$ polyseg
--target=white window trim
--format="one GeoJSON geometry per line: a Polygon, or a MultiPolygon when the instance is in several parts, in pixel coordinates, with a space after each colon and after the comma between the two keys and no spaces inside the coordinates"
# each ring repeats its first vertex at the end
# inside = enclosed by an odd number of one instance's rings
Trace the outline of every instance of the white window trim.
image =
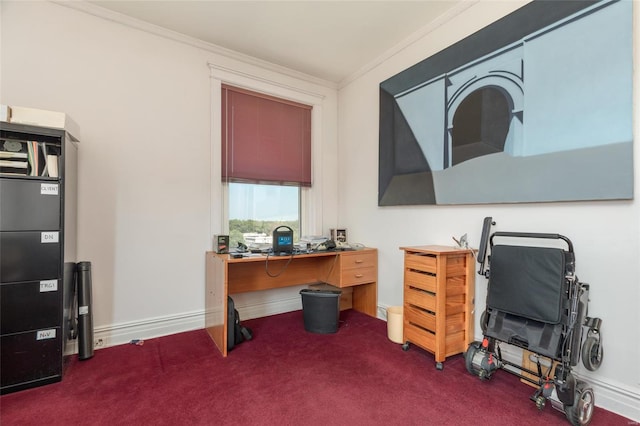
{"type": "Polygon", "coordinates": [[[221,127],[222,123],[221,98],[221,86],[225,84],[312,106],[311,118],[312,188],[301,188],[300,195],[300,201],[301,235],[322,235],[323,224],[322,205],[322,102],[325,96],[315,93],[257,76],[209,63],[211,88],[210,165],[210,182],[211,186],[210,205],[211,218],[210,223],[210,234],[228,234],[228,185],[223,185],[220,178],[221,174],[221,127]]]}

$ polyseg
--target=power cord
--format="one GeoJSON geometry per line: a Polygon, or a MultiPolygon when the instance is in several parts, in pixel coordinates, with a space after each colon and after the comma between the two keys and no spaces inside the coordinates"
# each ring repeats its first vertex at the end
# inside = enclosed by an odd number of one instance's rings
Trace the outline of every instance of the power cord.
{"type": "Polygon", "coordinates": [[[339,253],[336,253],[334,257],[333,263],[331,265],[328,272],[325,280],[323,281],[326,283],[327,283],[335,266],[336,263],[339,256],[339,253]]]}
{"type": "Polygon", "coordinates": [[[265,270],[268,276],[274,278],[275,278],[281,275],[287,268],[291,262],[294,256],[294,254],[292,251],[287,262],[286,263],[276,275],[272,274],[269,270],[269,266],[268,268],[269,262],[270,252],[267,252],[267,255],[265,263],[265,270]]]}

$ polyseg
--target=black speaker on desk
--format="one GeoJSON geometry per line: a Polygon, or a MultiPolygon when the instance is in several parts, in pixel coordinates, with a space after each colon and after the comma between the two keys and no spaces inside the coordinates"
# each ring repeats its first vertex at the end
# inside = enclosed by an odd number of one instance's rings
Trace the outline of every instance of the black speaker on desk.
{"type": "Polygon", "coordinates": [[[277,227],[273,232],[273,241],[272,246],[274,255],[287,254],[293,253],[293,230],[287,226],[283,225],[277,227]]]}

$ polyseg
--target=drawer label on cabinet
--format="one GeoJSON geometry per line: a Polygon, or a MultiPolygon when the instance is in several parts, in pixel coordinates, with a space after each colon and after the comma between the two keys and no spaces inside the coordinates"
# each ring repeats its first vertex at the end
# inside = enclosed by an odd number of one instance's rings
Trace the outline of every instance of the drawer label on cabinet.
{"type": "Polygon", "coordinates": [[[59,185],[55,183],[41,183],[41,186],[40,191],[41,195],[58,195],[59,193],[59,185]]]}
{"type": "Polygon", "coordinates": [[[56,329],[49,329],[45,330],[38,330],[37,333],[36,339],[39,340],[54,339],[56,336],[56,329]]]}
{"type": "Polygon", "coordinates": [[[53,279],[55,280],[44,280],[40,281],[40,292],[52,292],[57,291],[58,287],[58,280],[53,279]]]}
{"type": "Polygon", "coordinates": [[[58,243],[59,241],[59,232],[55,231],[51,232],[42,232],[41,235],[41,243],[58,243]]]}
{"type": "Polygon", "coordinates": [[[87,306],[79,306],[78,310],[78,314],[81,315],[88,315],[89,311],[89,307],[87,306]]]}

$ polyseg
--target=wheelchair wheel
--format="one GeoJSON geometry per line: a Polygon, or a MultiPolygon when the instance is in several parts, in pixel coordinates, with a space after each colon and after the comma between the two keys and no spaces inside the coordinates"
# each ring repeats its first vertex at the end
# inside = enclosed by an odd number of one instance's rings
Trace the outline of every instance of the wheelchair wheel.
{"type": "Polygon", "coordinates": [[[478,376],[478,371],[474,369],[473,364],[473,360],[476,353],[481,347],[481,342],[475,341],[470,343],[467,350],[465,354],[465,365],[468,372],[474,376],[478,376]]]}
{"type": "Polygon", "coordinates": [[[586,426],[590,424],[595,406],[593,390],[583,382],[579,382],[576,386],[574,401],[573,405],[564,407],[565,414],[570,423],[575,426],[586,426]]]}
{"type": "Polygon", "coordinates": [[[582,347],[582,360],[583,364],[589,371],[593,371],[597,370],[600,366],[602,362],[603,356],[603,347],[600,343],[599,339],[595,336],[591,335],[585,341],[582,347]]]}

